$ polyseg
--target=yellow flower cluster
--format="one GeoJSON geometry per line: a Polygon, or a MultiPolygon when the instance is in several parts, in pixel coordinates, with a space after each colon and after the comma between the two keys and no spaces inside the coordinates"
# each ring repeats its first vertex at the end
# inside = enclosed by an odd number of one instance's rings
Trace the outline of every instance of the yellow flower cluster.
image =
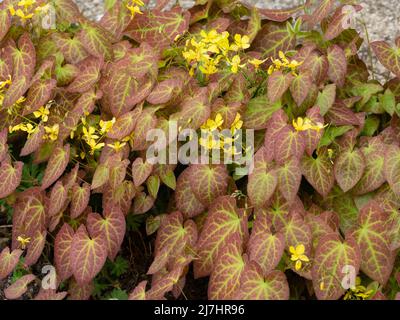
{"type": "Polygon", "coordinates": [[[369,298],[372,295],[373,291],[372,289],[367,291],[366,287],[361,285],[361,280],[358,276],[356,279],[356,286],[347,290],[343,298],[345,300],[365,300],[369,298]]]}
{"type": "Polygon", "coordinates": [[[322,129],[328,126],[328,124],[324,125],[323,123],[317,122],[315,123],[310,119],[306,117],[304,118],[298,117],[297,120],[293,120],[293,126],[296,131],[302,131],[313,130],[318,132],[322,129]]]}
{"type": "MultiPolygon", "coordinates": [[[[90,154],[93,155],[97,151],[102,149],[106,144],[102,142],[105,136],[112,128],[116,120],[114,117],[112,120],[107,121],[101,120],[99,122],[98,127],[91,125],[87,123],[86,118],[81,119],[83,125],[82,130],[82,140],[86,142],[90,149],[90,154]]],[[[133,139],[129,136],[121,140],[113,143],[109,143],[106,145],[115,151],[115,152],[119,152],[125,145],[133,139]]],[[[83,151],[81,154],[81,158],[85,158],[85,154],[83,151]]],[[[71,134],[71,139],[75,138],[74,137],[74,130],[71,134]]]]}
{"type": "Polygon", "coordinates": [[[128,9],[131,14],[131,18],[132,18],[136,15],[134,14],[143,14],[140,9],[140,7],[144,6],[144,5],[143,1],[139,0],[130,0],[125,3],[125,7],[128,9]]]}
{"type": "Polygon", "coordinates": [[[34,0],[22,0],[20,1],[19,1],[16,8],[13,7],[15,6],[10,5],[9,8],[10,13],[12,16],[16,16],[20,18],[22,22],[26,22],[27,20],[31,20],[34,16],[44,10],[45,12],[48,8],[48,5],[44,4],[40,5],[36,5],[38,1],[34,0]]]}
{"type": "Polygon", "coordinates": [[[291,261],[295,262],[295,270],[299,271],[302,267],[303,262],[309,262],[309,258],[304,254],[305,252],[305,248],[303,244],[300,244],[295,247],[291,246],[290,245],[289,250],[291,254],[291,261]]]}
{"type": "Polygon", "coordinates": [[[268,70],[268,74],[270,75],[275,71],[281,70],[284,71],[292,72],[292,74],[296,76],[297,74],[297,68],[304,62],[299,62],[295,60],[290,61],[282,51],[279,51],[279,59],[272,59],[273,64],[270,66],[268,70]]]}
{"type": "Polygon", "coordinates": [[[214,29],[207,32],[203,29],[198,36],[187,40],[185,47],[182,53],[183,56],[190,67],[189,73],[192,77],[197,69],[205,75],[209,75],[217,73],[222,64],[229,66],[232,73],[237,73],[239,69],[244,67],[245,65],[241,63],[241,58],[237,53],[250,47],[249,36],[237,34],[234,37],[234,41],[231,43],[229,39],[230,34],[227,31],[219,33],[214,29]]]}
{"type": "Polygon", "coordinates": [[[223,130],[222,126],[224,122],[222,115],[218,113],[214,119],[208,119],[201,127],[202,136],[199,140],[200,145],[204,147],[206,150],[219,149],[223,150],[224,152],[229,153],[233,155],[241,153],[241,150],[237,150],[234,141],[238,138],[237,134],[237,130],[241,130],[243,123],[241,119],[241,115],[237,112],[235,119],[230,128],[231,136],[229,137],[221,133],[216,132],[216,130],[223,130]]]}
{"type": "MultiPolygon", "coordinates": [[[[18,131],[22,131],[28,133],[28,138],[34,133],[38,130],[38,124],[34,122],[27,119],[28,120],[17,125],[9,127],[9,132],[12,133],[18,131]]],[[[43,135],[43,139],[52,141],[56,141],[58,139],[59,131],[59,124],[55,124],[51,126],[44,126],[45,134],[43,135]]],[[[40,119],[41,123],[45,123],[48,121],[50,112],[49,110],[50,106],[53,101],[51,101],[45,106],[40,107],[37,111],[33,112],[33,114],[36,119],[40,119]]],[[[16,105],[17,104],[22,103],[26,98],[22,98],[17,101],[16,105]]]]}

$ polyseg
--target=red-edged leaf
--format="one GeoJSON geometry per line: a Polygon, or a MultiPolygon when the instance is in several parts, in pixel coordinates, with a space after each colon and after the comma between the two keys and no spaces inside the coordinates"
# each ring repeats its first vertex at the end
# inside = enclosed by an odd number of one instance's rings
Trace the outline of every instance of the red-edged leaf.
{"type": "Polygon", "coordinates": [[[127,159],[126,159],[122,161],[116,160],[111,162],[110,166],[109,179],[109,184],[112,189],[115,190],[121,185],[125,178],[127,170],[127,168],[130,163],[131,162],[127,159]]]}
{"type": "Polygon", "coordinates": [[[248,195],[251,202],[253,206],[258,207],[263,207],[267,202],[274,192],[277,185],[277,174],[271,165],[271,160],[265,147],[261,147],[257,152],[254,158],[254,168],[253,172],[249,176],[247,190],[248,195]]]}
{"type": "Polygon", "coordinates": [[[74,235],[74,230],[66,222],[57,234],[55,241],[54,250],[54,258],[55,264],[57,271],[57,275],[60,281],[63,281],[73,275],[73,271],[71,261],[71,247],[74,235]]]}
{"type": "Polygon", "coordinates": [[[69,282],[68,294],[69,292],[68,300],[88,300],[91,296],[95,288],[94,282],[92,281],[87,284],[81,285],[76,282],[75,279],[71,279],[70,284],[69,282]]]}
{"type": "Polygon", "coordinates": [[[346,192],[355,186],[362,176],[365,168],[365,159],[363,154],[360,150],[356,149],[352,150],[350,149],[340,151],[338,156],[335,160],[334,169],[335,177],[339,185],[344,192],[346,192]]]}
{"type": "Polygon", "coordinates": [[[44,248],[46,241],[47,232],[46,231],[40,232],[40,230],[37,230],[28,246],[27,254],[26,254],[24,262],[27,266],[30,266],[36,263],[40,257],[44,248]]]}
{"type": "Polygon", "coordinates": [[[385,153],[384,172],[385,177],[394,193],[398,196],[400,196],[400,148],[395,145],[387,146],[387,149],[385,153]]]}
{"type": "Polygon", "coordinates": [[[203,123],[210,117],[211,110],[209,105],[206,100],[207,96],[205,91],[201,91],[199,95],[192,97],[188,97],[184,99],[180,106],[181,111],[171,115],[170,120],[174,120],[177,121],[178,128],[181,126],[187,129],[192,129],[196,130],[200,128],[203,123]]]}
{"type": "Polygon", "coordinates": [[[45,301],[52,300],[64,300],[65,298],[68,294],[69,293],[65,291],[61,292],[56,292],[56,290],[50,289],[45,289],[42,287],[41,286],[39,293],[35,296],[34,300],[47,300],[45,301]]]}
{"type": "Polygon", "coordinates": [[[181,89],[183,85],[183,81],[182,80],[178,78],[179,79],[168,79],[161,82],[155,87],[151,94],[147,97],[147,101],[152,104],[164,104],[169,102],[174,95],[174,92],[181,89]]]}
{"type": "Polygon", "coordinates": [[[191,188],[191,185],[189,167],[180,174],[177,180],[175,196],[176,205],[179,211],[180,211],[187,217],[193,217],[201,213],[206,209],[204,205],[197,199],[194,193],[191,188]]]}
{"type": "Polygon", "coordinates": [[[334,84],[329,84],[324,87],[323,91],[318,94],[318,96],[316,104],[319,108],[320,109],[320,113],[323,117],[326,114],[333,105],[335,101],[336,95],[336,85],[334,84]]]}
{"type": "Polygon", "coordinates": [[[307,20],[307,21],[311,28],[320,22],[329,15],[330,12],[335,1],[333,0],[324,0],[320,2],[318,6],[307,20]]]}
{"type": "Polygon", "coordinates": [[[23,111],[23,115],[27,115],[37,110],[42,106],[46,104],[51,98],[53,90],[57,84],[56,80],[52,79],[46,80],[38,80],[32,84],[28,92],[25,104],[26,106],[23,111]]]}
{"type": "Polygon", "coordinates": [[[42,186],[40,187],[44,190],[51,186],[64,172],[68,164],[70,156],[70,145],[68,144],[63,147],[59,146],[55,148],[50,157],[46,168],[42,182],[42,186]]]}
{"type": "Polygon", "coordinates": [[[287,201],[292,204],[296,196],[300,186],[302,176],[300,164],[298,160],[293,158],[285,162],[282,166],[277,169],[278,187],[279,190],[287,201]]]}
{"type": "Polygon", "coordinates": [[[7,299],[12,300],[20,298],[27,290],[28,289],[27,287],[30,283],[36,279],[36,276],[32,274],[28,274],[23,276],[10,286],[4,290],[4,294],[7,299]]]}
{"type": "Polygon", "coordinates": [[[266,275],[277,266],[283,254],[285,246],[285,240],[284,235],[280,232],[273,234],[271,233],[268,219],[266,215],[261,214],[257,215],[247,247],[250,262],[251,261],[255,261],[261,268],[262,274],[266,275]]]}
{"type": "Polygon", "coordinates": [[[344,84],[345,78],[347,71],[347,61],[345,53],[343,49],[337,45],[334,45],[328,48],[327,58],[329,63],[328,74],[329,79],[337,85],[337,86],[342,87],[344,84]]]}
{"type": "Polygon", "coordinates": [[[329,121],[332,125],[341,126],[349,125],[353,125],[357,126],[360,125],[360,120],[358,116],[352,111],[344,106],[343,104],[339,103],[335,103],[328,111],[326,115],[327,121],[329,121]]]}
{"type": "Polygon", "coordinates": [[[157,281],[152,287],[146,294],[146,299],[151,300],[159,300],[164,299],[164,295],[168,292],[172,290],[175,284],[177,284],[180,278],[181,278],[182,272],[183,271],[181,267],[177,267],[170,272],[163,276],[161,280],[157,281]]]}
{"type": "Polygon", "coordinates": [[[280,71],[276,71],[270,75],[268,79],[268,98],[271,103],[273,103],[279,100],[280,100],[283,95],[289,88],[295,78],[294,77],[291,73],[287,73],[285,74],[280,71]]]}
{"type": "Polygon", "coordinates": [[[129,295],[128,300],[146,300],[146,289],[147,281],[145,280],[141,282],[135,287],[135,288],[129,295]]]}
{"type": "Polygon", "coordinates": [[[155,200],[154,198],[144,192],[139,192],[135,197],[134,205],[133,208],[133,212],[136,214],[143,214],[147,212],[153,207],[155,200]]]}
{"type": "Polygon", "coordinates": [[[22,250],[18,249],[13,250],[11,253],[9,247],[5,247],[1,252],[0,257],[0,280],[1,280],[7,277],[14,269],[17,265],[19,261],[19,259],[23,252],[22,250]]]}
{"type": "Polygon", "coordinates": [[[311,87],[312,83],[312,77],[311,73],[307,72],[308,73],[302,72],[294,78],[290,86],[290,91],[297,105],[299,106],[303,103],[307,96],[311,87]]]}
{"type": "Polygon", "coordinates": [[[57,46],[63,55],[65,60],[67,63],[76,64],[88,57],[88,54],[84,47],[83,43],[75,36],[71,37],[70,35],[61,33],[53,33],[52,36],[57,46]]]}
{"type": "Polygon", "coordinates": [[[197,246],[198,246],[198,259],[195,260],[194,265],[194,269],[195,277],[198,278],[210,275],[215,266],[215,262],[218,256],[226,247],[228,241],[231,236],[237,236],[243,240],[247,226],[244,225],[248,221],[237,208],[235,199],[229,196],[224,196],[216,199],[210,208],[205,224],[201,232],[197,246]]]}
{"type": "Polygon", "coordinates": [[[36,129],[34,133],[27,139],[25,144],[23,148],[21,149],[20,156],[26,156],[36,151],[41,147],[44,142],[43,138],[45,133],[44,127],[43,125],[39,125],[36,129]]]}
{"type": "Polygon", "coordinates": [[[384,169],[384,156],[386,145],[381,142],[378,138],[372,138],[367,145],[360,149],[364,156],[365,160],[365,168],[364,173],[360,180],[354,188],[354,192],[357,194],[364,194],[372,191],[378,188],[385,182],[384,169]]]}
{"type": "Polygon", "coordinates": [[[285,274],[281,271],[276,270],[272,271],[267,274],[264,273],[256,262],[252,261],[246,266],[241,279],[241,284],[236,299],[241,300],[289,300],[289,286],[285,274]]]}
{"type": "Polygon", "coordinates": [[[379,206],[375,201],[369,201],[361,210],[358,218],[359,226],[352,234],[356,240],[360,249],[361,255],[361,270],[372,279],[378,282],[384,286],[386,283],[392,271],[395,257],[395,253],[391,251],[389,244],[388,230],[387,226],[388,216],[379,206]]]}
{"type": "Polygon", "coordinates": [[[18,39],[18,49],[14,46],[11,47],[11,54],[13,61],[13,72],[12,79],[14,80],[24,78],[25,76],[27,84],[30,81],[34,73],[35,68],[36,64],[36,51],[29,34],[26,32],[18,39]]]}
{"type": "Polygon", "coordinates": [[[107,245],[103,234],[98,234],[89,236],[84,225],[80,225],[72,240],[70,258],[74,276],[78,284],[81,285],[87,284],[100,272],[107,258],[107,245]]]}
{"type": "Polygon", "coordinates": [[[316,84],[320,83],[325,80],[326,76],[327,76],[328,70],[329,65],[327,57],[318,53],[314,51],[310,53],[303,63],[298,69],[302,72],[309,72],[312,76],[313,82],[318,83],[316,84]]]}
{"type": "Polygon", "coordinates": [[[138,150],[144,150],[148,147],[149,143],[146,139],[148,131],[149,131],[155,128],[157,124],[157,118],[155,114],[156,109],[148,108],[141,113],[137,119],[136,125],[134,133],[135,137],[133,145],[133,150],[137,151],[138,150]]]}
{"type": "Polygon", "coordinates": [[[68,189],[63,185],[62,181],[58,181],[54,186],[51,191],[50,196],[50,202],[49,206],[48,213],[49,216],[53,216],[59,213],[65,206],[68,196],[68,189]]]}
{"type": "Polygon", "coordinates": [[[102,234],[106,240],[107,249],[108,257],[113,261],[118,253],[125,235],[126,225],[124,214],[117,207],[113,207],[111,210],[106,212],[104,218],[100,215],[96,213],[90,213],[87,220],[87,226],[90,233],[94,235],[102,234]]]}
{"type": "Polygon", "coordinates": [[[0,131],[0,163],[7,157],[8,153],[8,147],[7,143],[8,133],[7,128],[4,128],[4,129],[0,131]]]}
{"type": "Polygon", "coordinates": [[[345,266],[353,266],[356,274],[358,274],[361,259],[358,246],[354,239],[350,237],[343,242],[342,242],[338,234],[330,234],[321,238],[317,247],[312,268],[313,285],[317,298],[321,300],[335,300],[341,297],[344,293],[346,289],[342,287],[342,279],[346,276],[346,272],[345,266]]]}
{"type": "Polygon", "coordinates": [[[225,194],[227,190],[229,177],[228,172],[225,165],[207,165],[199,164],[197,165],[191,165],[189,171],[189,177],[190,185],[191,189],[199,201],[203,204],[207,206],[211,204],[216,198],[225,194]]]}
{"type": "Polygon", "coordinates": [[[0,41],[2,41],[4,37],[7,33],[11,25],[11,17],[8,10],[4,9],[0,10],[0,41]]]}
{"type": "Polygon", "coordinates": [[[2,105],[3,108],[9,108],[15,104],[25,93],[28,88],[28,82],[27,77],[23,76],[16,79],[14,79],[12,83],[5,93],[2,105]]]}
{"type": "Polygon", "coordinates": [[[71,218],[74,219],[80,216],[88,206],[90,198],[90,185],[86,183],[85,183],[81,186],[80,186],[76,183],[72,188],[71,208],[70,209],[71,218]]]}
{"type": "Polygon", "coordinates": [[[155,47],[164,48],[174,41],[175,37],[186,32],[189,26],[190,13],[188,11],[184,12],[178,7],[173,8],[175,9],[163,12],[160,11],[156,12],[151,12],[149,11],[140,16],[136,16],[132,21],[125,32],[125,34],[139,43],[146,42],[155,47]]]}
{"type": "Polygon", "coordinates": [[[295,247],[298,245],[303,244],[305,247],[305,251],[308,256],[311,251],[311,243],[312,239],[311,230],[310,226],[306,223],[304,221],[300,214],[295,211],[290,213],[290,217],[284,222],[284,226],[282,232],[284,233],[286,246],[288,248],[291,246],[295,247]]]}
{"type": "Polygon", "coordinates": [[[92,182],[91,187],[92,191],[103,186],[109,181],[110,168],[109,168],[108,164],[99,163],[94,173],[92,182]]]}
{"type": "Polygon", "coordinates": [[[82,61],[78,66],[80,70],[79,74],[77,76],[74,80],[66,89],[68,92],[77,93],[83,93],[91,89],[94,84],[96,84],[100,77],[100,70],[103,64],[102,60],[94,57],[89,57],[82,61]]]}
{"type": "Polygon", "coordinates": [[[22,176],[23,162],[15,162],[13,166],[10,162],[2,161],[0,168],[0,199],[6,197],[15,191],[19,185],[21,181],[22,176]]]}
{"type": "Polygon", "coordinates": [[[328,152],[323,152],[315,159],[312,157],[304,156],[301,162],[302,173],[310,184],[314,187],[315,190],[323,196],[326,197],[332,188],[334,184],[335,179],[333,170],[333,166],[328,156],[328,152]]]}
{"type": "Polygon", "coordinates": [[[279,22],[283,22],[289,19],[297,13],[303,9],[303,6],[295,6],[297,7],[282,9],[258,9],[258,10],[262,16],[264,16],[269,20],[279,22]]]}
{"type": "Polygon", "coordinates": [[[386,68],[392,72],[398,77],[400,77],[400,54],[398,48],[393,48],[387,43],[383,41],[376,41],[371,43],[371,46],[378,59],[383,65],[386,68]]]}
{"type": "Polygon", "coordinates": [[[253,42],[254,49],[262,52],[264,58],[268,57],[277,58],[279,51],[287,52],[288,51],[294,49],[296,37],[294,33],[288,31],[286,23],[270,22],[264,24],[256,37],[253,42]]]}
{"type": "Polygon", "coordinates": [[[134,162],[132,164],[132,175],[135,186],[137,187],[143,184],[147,179],[150,175],[153,170],[153,165],[150,163],[146,161],[144,162],[142,158],[136,158],[134,162]]]}
{"type": "Polygon", "coordinates": [[[82,44],[88,53],[98,58],[104,58],[104,60],[111,60],[113,55],[111,43],[112,37],[107,31],[98,25],[87,21],[82,24],[82,30],[78,33],[77,38],[82,44]]]}
{"type": "Polygon", "coordinates": [[[300,160],[304,153],[305,149],[305,135],[300,131],[295,131],[291,126],[287,125],[288,126],[283,127],[275,137],[276,141],[274,153],[275,155],[275,159],[279,164],[283,164],[290,158],[292,158],[300,160]]]}
{"type": "Polygon", "coordinates": [[[127,137],[132,133],[134,129],[141,110],[140,108],[135,108],[134,110],[123,115],[117,118],[111,129],[107,134],[107,137],[118,140],[121,140],[127,137]]]}
{"type": "Polygon", "coordinates": [[[245,269],[245,262],[242,256],[241,241],[240,237],[237,233],[235,236],[231,237],[229,242],[225,244],[221,251],[217,257],[214,268],[211,274],[208,287],[208,298],[211,300],[230,300],[234,298],[240,286],[240,280],[245,269]]]}
{"type": "Polygon", "coordinates": [[[162,224],[157,234],[155,246],[155,257],[154,261],[148,270],[148,274],[154,274],[162,269],[167,263],[170,258],[176,257],[180,255],[186,244],[186,231],[183,225],[183,215],[179,212],[175,212],[170,214],[164,219],[163,218],[162,224]]]}

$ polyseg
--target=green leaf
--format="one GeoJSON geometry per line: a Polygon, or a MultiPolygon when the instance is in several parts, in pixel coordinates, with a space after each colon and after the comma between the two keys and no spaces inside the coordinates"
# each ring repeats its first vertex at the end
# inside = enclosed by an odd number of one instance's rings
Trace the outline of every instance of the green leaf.
{"type": "Polygon", "coordinates": [[[321,238],[318,244],[315,254],[312,270],[312,277],[314,290],[316,295],[319,300],[335,300],[339,298],[344,294],[346,289],[342,287],[342,280],[346,274],[345,275],[344,266],[352,266],[355,270],[355,274],[357,274],[360,266],[360,262],[361,258],[358,246],[354,239],[350,237],[343,242],[342,242],[338,234],[331,233],[321,238]]]}
{"type": "Polygon", "coordinates": [[[257,130],[266,128],[269,120],[274,112],[278,110],[282,107],[281,102],[279,101],[275,103],[271,103],[266,96],[259,96],[250,100],[245,111],[243,121],[246,128],[257,130]]]}

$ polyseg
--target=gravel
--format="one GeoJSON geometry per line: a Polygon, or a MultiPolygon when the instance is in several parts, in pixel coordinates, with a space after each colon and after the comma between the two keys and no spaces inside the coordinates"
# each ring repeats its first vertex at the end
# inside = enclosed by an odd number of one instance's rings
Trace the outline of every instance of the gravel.
{"type": "MultiPolygon", "coordinates": [[[[364,8],[357,17],[365,22],[366,27],[370,41],[383,40],[393,42],[396,37],[400,36],[400,0],[364,0],[359,2],[364,8]]],[[[81,9],[85,16],[93,20],[99,20],[103,13],[104,8],[103,4],[103,0],[74,0],[81,9]]],[[[303,3],[305,0],[246,0],[260,7],[269,8],[288,8],[303,3]]],[[[378,79],[390,78],[390,73],[386,71],[384,67],[374,57],[372,62],[374,72],[378,75],[378,79]]],[[[366,44],[365,42],[361,52],[361,55],[371,69],[371,65],[366,44]]],[[[367,39],[365,29],[363,25],[358,22],[357,27],[364,39],[367,39]]],[[[189,5],[195,1],[192,0],[179,0],[182,6],[189,5]]],[[[149,0],[153,4],[157,0],[149,0]]],[[[178,0],[171,0],[172,4],[178,0]]]]}

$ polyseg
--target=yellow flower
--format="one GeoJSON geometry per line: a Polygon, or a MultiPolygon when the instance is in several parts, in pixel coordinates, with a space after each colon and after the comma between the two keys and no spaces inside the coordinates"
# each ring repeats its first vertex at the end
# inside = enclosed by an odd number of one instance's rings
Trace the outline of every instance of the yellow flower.
{"type": "Polygon", "coordinates": [[[268,58],[264,59],[265,60],[260,60],[256,58],[254,58],[248,61],[248,62],[253,65],[254,65],[255,69],[258,70],[261,64],[262,64],[268,60],[268,58]]]}
{"type": "Polygon", "coordinates": [[[126,142],[122,142],[122,143],[118,141],[113,144],[106,144],[116,152],[119,152],[126,144],[126,142]]]}
{"type": "Polygon", "coordinates": [[[29,237],[23,238],[25,237],[19,236],[18,235],[17,240],[20,244],[21,245],[21,249],[23,250],[27,247],[25,246],[30,243],[31,238],[29,237]]]}
{"type": "Polygon", "coordinates": [[[11,5],[10,4],[9,8],[8,8],[11,15],[11,16],[15,16],[16,14],[16,12],[13,6],[11,5]]]}
{"type": "Polygon", "coordinates": [[[208,132],[206,137],[201,137],[199,140],[200,145],[207,149],[207,150],[216,149],[220,149],[221,146],[220,141],[219,139],[214,138],[214,135],[209,132],[208,132]]]}
{"type": "Polygon", "coordinates": [[[92,140],[87,141],[87,143],[89,146],[91,150],[90,154],[93,155],[96,150],[99,150],[105,146],[105,144],[103,143],[97,143],[94,139],[90,139],[92,140]]]}
{"type": "Polygon", "coordinates": [[[25,102],[26,100],[26,98],[22,96],[23,97],[21,97],[17,100],[16,104],[21,104],[25,102]]]}
{"type": "Polygon", "coordinates": [[[20,9],[18,9],[15,14],[17,16],[23,20],[23,21],[27,20],[32,19],[34,15],[33,13],[27,14],[26,14],[20,9]]]}
{"type": "Polygon", "coordinates": [[[293,120],[293,123],[292,121],[293,126],[296,131],[304,131],[308,130],[312,128],[312,124],[310,119],[306,118],[304,118],[298,117],[297,120],[293,120]]]}
{"type": "Polygon", "coordinates": [[[367,291],[366,287],[361,285],[361,280],[358,276],[356,279],[356,286],[347,290],[344,297],[342,298],[345,300],[365,300],[369,298],[372,295],[373,291],[372,289],[367,291]]]}
{"type": "Polygon", "coordinates": [[[99,136],[94,133],[96,133],[96,129],[94,127],[90,126],[88,128],[84,126],[82,129],[83,135],[83,136],[86,141],[95,140],[99,138],[99,136]]]}
{"type": "Polygon", "coordinates": [[[281,51],[279,51],[278,56],[279,54],[279,58],[280,58],[284,65],[288,65],[289,64],[289,60],[286,58],[285,54],[281,51]]]}
{"type": "Polygon", "coordinates": [[[4,81],[0,81],[0,93],[7,85],[11,85],[12,83],[11,78],[10,74],[8,79],[4,81]]]}
{"type": "Polygon", "coordinates": [[[305,117],[304,119],[300,117],[298,117],[297,120],[293,120],[293,126],[297,132],[298,131],[314,130],[318,132],[322,129],[326,127],[329,124],[324,125],[321,123],[320,122],[314,123],[309,118],[305,117]]]}
{"type": "Polygon", "coordinates": [[[244,67],[244,63],[243,65],[240,65],[241,60],[239,56],[237,55],[236,55],[231,59],[233,60],[229,63],[231,64],[231,69],[232,73],[237,73],[239,68],[240,68],[244,67]]]}
{"type": "Polygon", "coordinates": [[[215,120],[211,119],[208,119],[205,124],[204,123],[201,127],[201,129],[212,131],[217,129],[221,127],[224,121],[221,114],[218,113],[215,118],[215,120]]]}
{"type": "Polygon", "coordinates": [[[291,260],[295,262],[295,268],[296,270],[300,270],[302,266],[302,262],[309,262],[309,258],[304,254],[305,250],[305,248],[303,244],[300,244],[296,246],[296,248],[292,246],[289,247],[289,250],[291,254],[291,260]]]}
{"type": "Polygon", "coordinates": [[[48,120],[48,116],[50,113],[48,109],[48,108],[42,106],[39,110],[38,110],[33,113],[36,119],[37,118],[41,118],[43,122],[47,122],[48,120]]]}
{"type": "Polygon", "coordinates": [[[218,69],[212,60],[210,60],[202,64],[199,68],[200,71],[204,74],[208,75],[213,74],[218,72],[218,69]]]}
{"type": "Polygon", "coordinates": [[[58,138],[59,130],[59,126],[60,125],[56,124],[51,127],[47,127],[47,126],[44,127],[46,134],[44,137],[45,139],[47,138],[53,141],[56,141],[58,138]]]}
{"type": "Polygon", "coordinates": [[[138,5],[134,5],[136,2],[136,4],[138,3],[134,0],[132,0],[131,4],[126,4],[126,8],[130,11],[131,15],[131,19],[132,18],[136,15],[134,14],[144,14],[141,11],[139,6],[138,5]]]}
{"type": "Polygon", "coordinates": [[[109,121],[106,121],[100,120],[99,125],[101,129],[100,130],[101,133],[104,134],[110,131],[112,128],[116,120],[114,116],[113,119],[109,121]]]}
{"type": "Polygon", "coordinates": [[[239,34],[235,34],[234,39],[235,43],[231,46],[231,50],[236,51],[243,49],[246,49],[250,47],[250,45],[249,41],[250,41],[249,37],[245,35],[243,36],[242,36],[239,34]]]}
{"type": "Polygon", "coordinates": [[[36,0],[22,0],[18,2],[18,6],[20,7],[24,7],[25,9],[25,11],[27,11],[29,7],[34,6],[32,5],[36,4],[36,0]]]}
{"type": "Polygon", "coordinates": [[[219,36],[217,31],[214,29],[208,32],[208,33],[204,30],[203,29],[200,33],[201,38],[202,36],[202,41],[205,43],[215,43],[219,40],[219,36]]]}
{"type": "Polygon", "coordinates": [[[237,130],[241,129],[243,124],[243,121],[241,119],[241,115],[238,113],[237,113],[234,121],[231,126],[231,130],[233,133],[237,130]]]}

